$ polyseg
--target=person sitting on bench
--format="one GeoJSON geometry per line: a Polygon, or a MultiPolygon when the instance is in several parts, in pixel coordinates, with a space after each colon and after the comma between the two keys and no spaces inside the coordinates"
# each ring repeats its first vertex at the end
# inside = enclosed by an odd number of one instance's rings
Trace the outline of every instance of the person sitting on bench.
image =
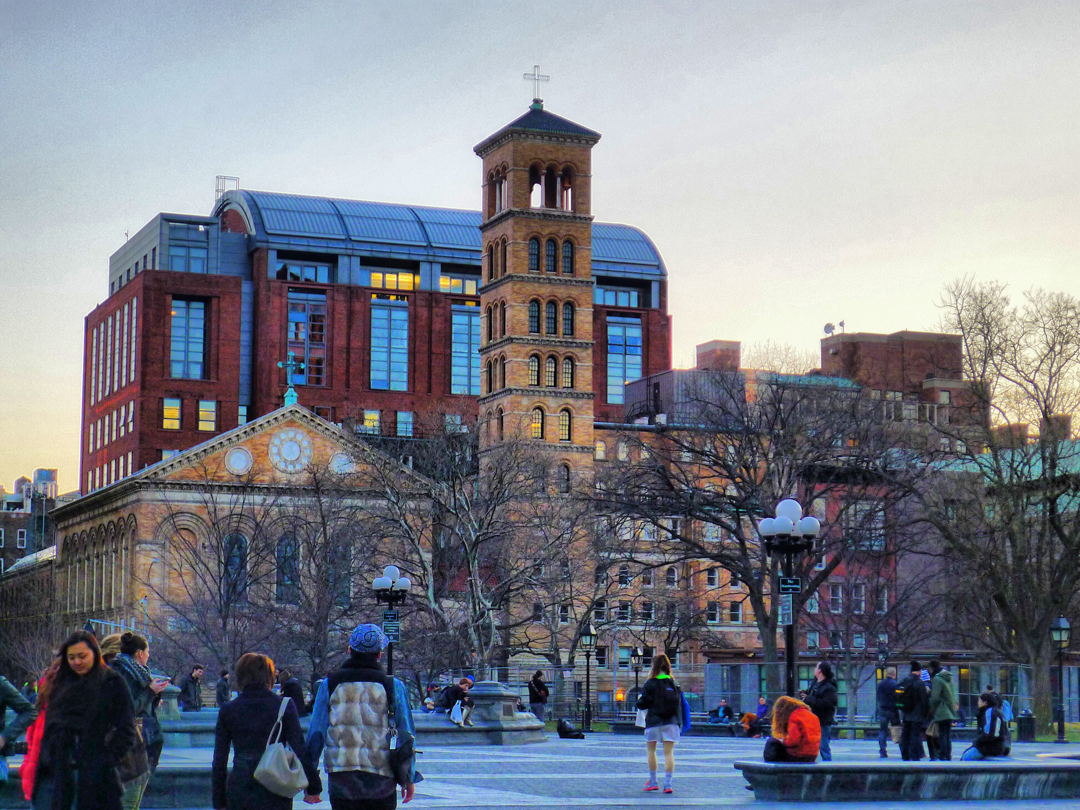
{"type": "Polygon", "coordinates": [[[729,724],[735,722],[735,714],[733,708],[729,706],[726,699],[721,699],[718,707],[712,712],[710,712],[710,722],[725,724],[729,724]]]}
{"type": "Polygon", "coordinates": [[[1008,728],[994,694],[987,692],[979,696],[978,723],[979,732],[972,746],[966,750],[962,756],[962,761],[974,761],[994,757],[1007,757],[1011,752],[1011,742],[1008,728]]]}
{"type": "Polygon", "coordinates": [[[805,703],[788,696],[781,696],[776,702],[773,709],[772,736],[767,740],[763,755],[765,762],[796,762],[811,763],[818,758],[821,736],[820,722],[805,703]]]}

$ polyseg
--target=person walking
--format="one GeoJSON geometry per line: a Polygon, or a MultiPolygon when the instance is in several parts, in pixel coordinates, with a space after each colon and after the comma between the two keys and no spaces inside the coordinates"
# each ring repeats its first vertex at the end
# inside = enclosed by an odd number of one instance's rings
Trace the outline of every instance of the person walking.
{"type": "MultiPolygon", "coordinates": [[[[349,659],[320,683],[307,735],[309,755],[315,763],[325,747],[324,765],[328,775],[330,804],[333,810],[393,810],[397,805],[396,787],[400,786],[403,804],[412,800],[416,782],[422,778],[415,770],[415,754],[394,766],[391,750],[389,720],[398,731],[414,734],[411,705],[407,689],[401,680],[386,674],[381,663],[382,652],[389,641],[375,624],[360,624],[350,635],[348,646],[349,659]]],[[[305,801],[313,803],[321,800],[322,784],[315,780],[306,790],[305,801]]]]}
{"type": "Polygon", "coordinates": [[[128,689],[132,700],[135,722],[145,744],[149,769],[145,775],[125,786],[122,802],[123,810],[138,810],[145,790],[159,762],[164,740],[156,712],[162,692],[169,682],[164,679],[155,679],[148,668],[149,656],[149,647],[146,639],[132,632],[126,632],[120,637],[119,652],[111,662],[111,668],[120,675],[128,689]]]}
{"type": "Polygon", "coordinates": [[[832,761],[830,741],[831,727],[834,723],[839,696],[837,682],[833,674],[832,667],[828,662],[821,661],[814,670],[815,681],[811,685],[809,690],[803,693],[803,700],[818,719],[821,727],[820,754],[822,761],[832,761]]]}
{"type": "Polygon", "coordinates": [[[665,794],[673,794],[674,747],[681,737],[682,713],[682,690],[672,677],[670,660],[666,654],[654,654],[650,675],[636,703],[636,709],[646,710],[645,736],[649,777],[643,791],[654,791],[660,789],[657,780],[657,744],[662,742],[665,762],[665,782],[663,788],[665,794]]]}
{"type": "Polygon", "coordinates": [[[879,730],[878,737],[880,758],[888,758],[887,743],[891,738],[890,727],[900,727],[900,721],[896,695],[897,685],[895,668],[888,668],[884,679],[879,682],[876,691],[876,702],[879,724],[879,730]]]}
{"type": "Polygon", "coordinates": [[[215,704],[219,709],[232,699],[231,688],[229,681],[229,669],[222,668],[215,686],[215,704]]]}
{"type": "Polygon", "coordinates": [[[280,685],[280,694],[293,700],[297,708],[299,716],[307,716],[308,712],[306,703],[304,699],[302,687],[299,680],[293,676],[288,669],[283,669],[278,673],[277,680],[280,685]]]}
{"type": "Polygon", "coordinates": [[[180,690],[179,700],[181,712],[197,712],[202,710],[201,684],[204,668],[201,664],[194,664],[188,675],[177,678],[176,685],[180,690]]]}
{"type": "Polygon", "coordinates": [[[33,724],[38,713],[37,708],[12,684],[4,677],[0,675],[0,722],[4,719],[9,711],[14,712],[0,734],[0,775],[3,779],[7,779],[8,769],[6,760],[3,756],[3,750],[9,742],[14,742],[33,724]]]}
{"type": "Polygon", "coordinates": [[[922,740],[929,718],[929,692],[922,677],[922,667],[920,661],[912,660],[910,675],[898,684],[897,691],[902,723],[901,744],[901,756],[904,761],[919,761],[925,756],[922,740]]]}
{"type": "Polygon", "coordinates": [[[282,701],[289,700],[271,692],[275,678],[274,663],[268,656],[247,652],[238,661],[235,667],[239,695],[220,709],[217,719],[212,767],[212,807],[218,810],[291,810],[294,799],[273,794],[254,778],[254,774],[280,715],[281,719],[280,740],[289,746],[299,758],[310,785],[318,785],[320,779],[315,759],[308,754],[296,707],[291,699],[281,715],[282,701]],[[228,771],[230,748],[233,752],[232,771],[228,771]]]}
{"type": "Polygon", "coordinates": [[[766,743],[764,755],[765,761],[807,763],[816,761],[820,749],[821,729],[817,717],[806,704],[792,697],[784,695],[778,698],[773,707],[772,736],[766,743]]]}
{"type": "Polygon", "coordinates": [[[956,710],[959,706],[951,672],[942,668],[940,661],[933,659],[929,665],[931,676],[931,689],[929,701],[930,713],[930,722],[936,724],[935,749],[930,758],[944,761],[952,761],[952,749],[951,734],[952,724],[957,718],[956,710]]]}
{"type": "Polygon", "coordinates": [[[549,696],[549,690],[543,679],[543,674],[541,670],[537,670],[528,684],[530,708],[536,717],[542,722],[546,722],[546,706],[549,696]]]}
{"type": "Polygon", "coordinates": [[[49,691],[46,717],[40,741],[32,798],[33,810],[121,810],[122,787],[116,767],[136,741],[133,709],[130,694],[121,677],[104,664],[97,641],[91,633],[81,630],[71,634],[58,650],[60,661],[49,691]]]}
{"type": "Polygon", "coordinates": [[[46,718],[46,707],[51,687],[59,669],[60,662],[57,657],[37,683],[35,707],[38,711],[37,716],[26,732],[27,750],[19,769],[20,779],[24,797],[27,802],[32,802],[38,760],[40,755],[40,744],[46,718]]]}

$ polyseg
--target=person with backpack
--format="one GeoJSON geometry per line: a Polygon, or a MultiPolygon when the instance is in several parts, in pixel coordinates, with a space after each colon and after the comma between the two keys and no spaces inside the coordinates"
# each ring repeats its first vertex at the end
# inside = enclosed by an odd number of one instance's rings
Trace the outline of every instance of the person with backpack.
{"type": "Polygon", "coordinates": [[[922,740],[929,718],[929,691],[922,678],[922,667],[919,661],[913,660],[910,665],[912,673],[897,686],[898,706],[901,710],[902,729],[900,746],[902,759],[906,761],[919,761],[925,756],[922,740]]]}
{"type": "Polygon", "coordinates": [[[550,692],[547,686],[543,680],[543,671],[537,670],[528,684],[530,708],[536,717],[543,723],[546,719],[546,704],[548,700],[550,692]]]}
{"type": "Polygon", "coordinates": [[[815,680],[808,691],[803,692],[803,700],[817,718],[821,727],[820,754],[822,761],[831,761],[830,732],[835,719],[835,712],[838,705],[839,694],[837,681],[833,675],[832,667],[827,661],[818,662],[815,672],[815,680]]]}
{"type": "Polygon", "coordinates": [[[1011,744],[1009,730],[1001,710],[998,706],[996,694],[988,691],[980,695],[978,705],[978,734],[971,747],[964,752],[961,758],[964,761],[976,761],[991,757],[1009,756],[1011,749],[1011,744]]]}
{"type": "Polygon", "coordinates": [[[657,766],[656,749],[659,742],[663,743],[665,762],[665,783],[663,789],[664,794],[673,794],[674,747],[681,737],[681,728],[683,724],[683,700],[682,691],[671,675],[671,664],[667,655],[655,654],[650,675],[636,704],[637,709],[646,710],[645,735],[649,776],[644,791],[655,791],[660,789],[657,780],[657,766]]]}

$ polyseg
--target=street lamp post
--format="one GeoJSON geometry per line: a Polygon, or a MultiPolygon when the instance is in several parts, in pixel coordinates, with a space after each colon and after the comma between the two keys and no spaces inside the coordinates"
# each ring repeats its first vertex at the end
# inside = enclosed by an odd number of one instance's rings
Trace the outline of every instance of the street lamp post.
{"type": "Polygon", "coordinates": [[[879,669],[883,669],[886,667],[889,655],[889,651],[884,641],[879,639],[877,650],[877,656],[879,669]]]}
{"type": "MultiPolygon", "coordinates": [[[[802,517],[802,506],[793,499],[785,499],[776,506],[776,517],[763,519],[759,524],[758,531],[764,542],[766,552],[770,560],[773,552],[784,556],[783,576],[790,584],[793,579],[793,559],[796,554],[813,551],[814,541],[820,531],[820,522],[812,516],[802,517]]],[[[793,609],[785,627],[786,693],[794,698],[796,681],[795,670],[795,617],[793,609]]],[[[799,583],[797,592],[801,592],[801,581],[799,583]]]]}
{"type": "Polygon", "coordinates": [[[591,705],[591,656],[596,646],[597,636],[595,628],[590,624],[580,635],[580,645],[586,657],[586,676],[585,705],[583,726],[585,731],[591,731],[592,710],[591,705]]]}
{"type": "Polygon", "coordinates": [[[630,657],[631,665],[635,673],[635,696],[640,697],[639,675],[643,662],[643,650],[638,646],[632,653],[630,657]]]}
{"type": "Polygon", "coordinates": [[[1061,616],[1051,624],[1051,638],[1057,648],[1059,668],[1059,698],[1057,710],[1058,716],[1058,734],[1057,743],[1066,743],[1065,730],[1065,714],[1064,695],[1065,691],[1063,661],[1065,652],[1070,643],[1071,627],[1065,616],[1061,616]]]}
{"type": "Polygon", "coordinates": [[[393,676],[393,644],[398,638],[398,621],[394,606],[405,601],[411,586],[411,580],[406,576],[402,576],[399,568],[393,565],[388,565],[384,570],[383,574],[372,582],[372,586],[375,593],[377,603],[386,603],[388,608],[384,615],[384,630],[389,640],[387,647],[387,674],[393,676]],[[392,621],[393,627],[387,627],[392,621]],[[388,619],[387,613],[393,617],[388,619]]]}

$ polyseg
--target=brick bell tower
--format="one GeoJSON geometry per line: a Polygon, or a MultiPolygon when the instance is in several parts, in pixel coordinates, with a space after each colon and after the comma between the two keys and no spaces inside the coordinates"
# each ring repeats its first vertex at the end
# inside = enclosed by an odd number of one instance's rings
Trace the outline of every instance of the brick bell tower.
{"type": "Polygon", "coordinates": [[[592,327],[591,214],[590,207],[591,151],[601,134],[544,110],[542,99],[536,98],[526,113],[479,144],[473,150],[483,159],[482,244],[483,248],[482,339],[481,451],[514,436],[528,436],[555,454],[557,487],[568,491],[572,481],[591,467],[593,455],[594,389],[592,375],[592,327]]]}

